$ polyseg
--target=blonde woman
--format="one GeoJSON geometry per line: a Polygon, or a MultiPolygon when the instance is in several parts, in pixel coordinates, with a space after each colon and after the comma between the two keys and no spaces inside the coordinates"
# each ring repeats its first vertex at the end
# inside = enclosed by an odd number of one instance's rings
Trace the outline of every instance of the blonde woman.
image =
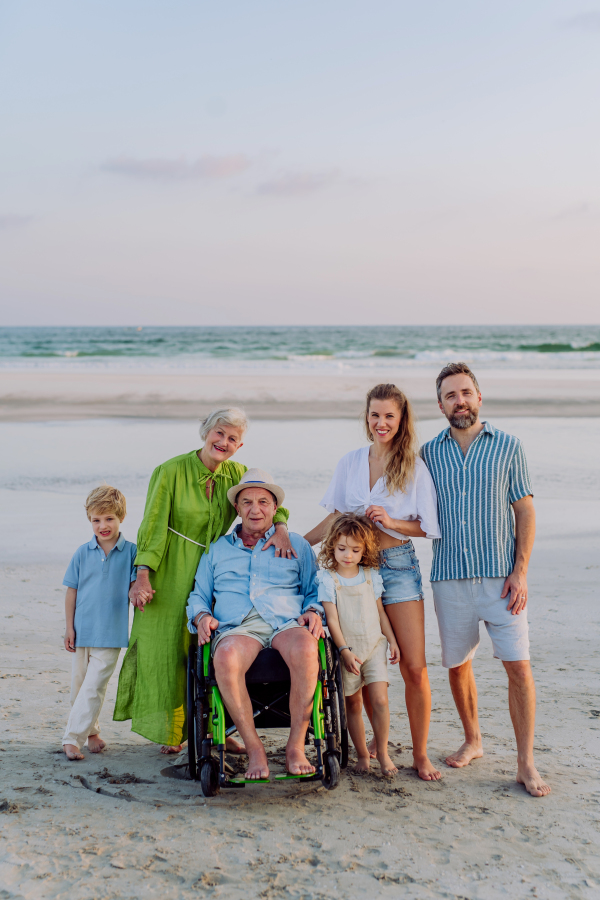
{"type": "Polygon", "coordinates": [[[369,445],[350,452],[341,458],[321,505],[331,514],[304,537],[313,545],[322,540],[333,517],[339,513],[350,512],[367,515],[379,530],[379,565],[384,587],[382,600],[401,651],[400,669],[405,683],[405,695],[413,746],[413,766],[424,781],[439,780],[442,775],[428,759],[427,746],[431,707],[431,696],[425,657],[424,598],[420,569],[412,541],[412,537],[440,538],[436,491],[429,471],[417,454],[418,447],[412,408],[406,396],[394,384],[379,384],[369,391],[366,398],[365,425],[369,445]]]}
{"type": "MultiPolygon", "coordinates": [[[[203,447],[171,459],[156,468],[150,480],[144,515],[137,537],[137,579],[130,593],[132,603],[136,606],[128,650],[120,673],[114,719],[119,721],[131,719],[133,731],[162,746],[162,753],[179,753],[186,730],[186,666],[190,635],[187,626],[186,606],[201,555],[207,552],[211,544],[227,533],[238,514],[227,498],[227,491],[240,481],[248,467],[230,460],[241,447],[248,423],[245,413],[236,408],[214,410],[202,423],[200,431],[203,447]],[[149,603],[142,595],[153,597],[149,603]]],[[[276,531],[262,550],[273,544],[276,549],[275,556],[290,559],[293,552],[286,526],[288,511],[280,507],[275,514],[276,531]]],[[[245,749],[229,738],[227,747],[234,753],[245,749]]]]}

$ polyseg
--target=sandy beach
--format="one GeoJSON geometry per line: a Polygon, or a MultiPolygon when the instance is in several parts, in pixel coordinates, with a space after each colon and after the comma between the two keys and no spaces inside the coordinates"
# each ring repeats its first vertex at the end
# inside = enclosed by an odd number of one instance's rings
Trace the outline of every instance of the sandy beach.
{"type": "MultiPolygon", "coordinates": [[[[0,683],[4,725],[0,746],[1,787],[0,876],[3,898],[60,898],[79,894],[95,898],[148,897],[307,898],[381,896],[415,898],[596,898],[600,884],[600,722],[598,708],[598,575],[600,571],[597,511],[600,489],[597,455],[599,419],[493,419],[524,440],[531,468],[539,520],[538,538],[530,572],[532,656],[538,691],[537,763],[554,790],[548,798],[534,801],[515,782],[515,746],[507,706],[506,680],[484,631],[476,664],[486,756],[465,770],[444,769],[441,784],[421,783],[410,767],[410,740],[399,672],[391,673],[392,753],[400,772],[392,782],[380,778],[376,767],[367,778],[346,773],[334,793],[312,785],[252,786],[205,801],[197,784],[176,778],[181,760],[161,756],[154,745],[111,720],[117,676],[110,683],[102,721],[107,750],[80,763],[68,763],[59,748],[69,704],[70,660],[62,647],[64,592],[61,582],[70,554],[89,534],[82,506],[88,488],[104,478],[125,490],[130,505],[123,533],[134,540],[149,474],[156,462],[198,445],[194,421],[102,420],[72,422],[7,422],[0,426],[4,460],[0,490],[3,547],[1,577],[2,664],[0,683]]],[[[292,528],[302,533],[322,516],[317,503],[339,455],[362,441],[357,421],[341,419],[327,427],[322,420],[254,422],[239,459],[269,468],[286,488],[292,528]]],[[[438,763],[462,741],[459,724],[442,666],[430,590],[426,580],[427,645],[434,700],[429,751],[438,763]]],[[[285,732],[266,732],[273,772],[281,771],[285,732]]],[[[431,547],[424,539],[415,543],[424,574],[428,573],[431,547]]],[[[421,440],[431,438],[444,423],[439,419],[420,422],[421,440]]]]}
{"type": "MultiPolygon", "coordinates": [[[[419,417],[425,419],[439,416],[435,395],[435,378],[440,368],[382,369],[355,374],[343,368],[322,374],[288,373],[275,367],[258,372],[187,373],[163,371],[92,371],[74,365],[72,370],[0,370],[0,421],[41,421],[120,417],[190,419],[205,415],[217,405],[242,405],[253,419],[283,419],[348,418],[360,415],[367,390],[378,381],[390,381],[398,384],[410,398],[419,417]]],[[[526,370],[516,369],[483,369],[479,374],[487,414],[498,416],[552,416],[571,417],[600,415],[600,369],[526,370]]]]}

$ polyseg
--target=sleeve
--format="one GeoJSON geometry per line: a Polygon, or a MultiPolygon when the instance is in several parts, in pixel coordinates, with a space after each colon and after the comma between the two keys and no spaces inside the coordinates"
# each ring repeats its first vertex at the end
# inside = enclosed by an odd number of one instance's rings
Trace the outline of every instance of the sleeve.
{"type": "Polygon", "coordinates": [[[144,565],[154,570],[158,569],[165,553],[172,502],[172,487],[171,480],[163,467],[159,466],[153,473],[149,485],[143,519],[138,532],[136,565],[144,565]]]}
{"type": "Polygon", "coordinates": [[[376,599],[381,598],[384,589],[383,580],[381,575],[378,569],[372,569],[372,574],[371,574],[374,593],[376,599]]]}
{"type": "Polygon", "coordinates": [[[278,507],[274,516],[273,521],[274,524],[283,523],[287,525],[289,518],[289,512],[286,508],[282,507],[278,507]]]}
{"type": "Polygon", "coordinates": [[[321,606],[323,602],[330,602],[337,606],[337,601],[334,583],[328,571],[321,569],[319,569],[316,576],[318,587],[318,600],[321,606]]]}
{"type": "Polygon", "coordinates": [[[509,501],[511,504],[527,496],[533,496],[533,492],[525,454],[521,443],[519,440],[511,462],[509,472],[509,501]]]}
{"type": "Polygon", "coordinates": [[[304,601],[302,607],[302,613],[312,610],[323,616],[324,610],[319,601],[318,596],[318,587],[316,578],[317,570],[316,559],[312,547],[303,539],[299,550],[301,585],[301,590],[304,597],[304,601]]]}
{"type": "Polygon", "coordinates": [[[202,556],[196,572],[194,586],[188,598],[188,604],[186,608],[188,630],[192,633],[197,633],[197,629],[192,622],[200,612],[212,614],[214,583],[214,573],[212,557],[212,545],[209,553],[202,556]]]}
{"type": "Polygon", "coordinates": [[[137,553],[137,548],[135,544],[131,544],[130,548],[131,552],[131,566],[130,583],[136,581],[137,577],[137,573],[135,565],[135,560],[137,553]]]}
{"type": "Polygon", "coordinates": [[[336,511],[347,512],[346,501],[347,460],[345,455],[338,463],[326,492],[321,500],[319,505],[327,510],[328,513],[335,513],[336,511]]]}
{"type": "Polygon", "coordinates": [[[416,486],[417,516],[428,539],[439,539],[441,535],[438,518],[438,511],[437,494],[432,477],[424,461],[420,466],[417,462],[417,470],[416,475],[417,479],[416,486]]]}
{"type": "Polygon", "coordinates": [[[79,585],[80,561],[80,551],[78,549],[73,556],[66,571],[63,581],[64,586],[77,589],[79,585]]]}

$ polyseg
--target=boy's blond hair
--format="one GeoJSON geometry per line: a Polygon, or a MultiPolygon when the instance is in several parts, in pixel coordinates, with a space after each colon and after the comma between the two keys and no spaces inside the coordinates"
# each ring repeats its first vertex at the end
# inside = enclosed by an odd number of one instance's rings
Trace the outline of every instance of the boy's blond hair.
{"type": "Polygon", "coordinates": [[[91,519],[92,513],[103,514],[114,513],[121,522],[126,517],[126,498],[118,489],[106,484],[93,489],[89,494],[85,502],[85,507],[88,519],[91,519]]]}

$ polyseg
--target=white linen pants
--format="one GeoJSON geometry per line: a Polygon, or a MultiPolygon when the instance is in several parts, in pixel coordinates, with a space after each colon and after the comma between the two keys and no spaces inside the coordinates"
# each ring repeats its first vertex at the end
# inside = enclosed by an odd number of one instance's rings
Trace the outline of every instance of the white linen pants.
{"type": "Polygon", "coordinates": [[[121,648],[77,647],[73,656],[71,690],[71,710],[62,744],[73,744],[81,750],[89,736],[99,734],[100,728],[98,720],[105,696],[108,682],[116,666],[121,648]]]}

